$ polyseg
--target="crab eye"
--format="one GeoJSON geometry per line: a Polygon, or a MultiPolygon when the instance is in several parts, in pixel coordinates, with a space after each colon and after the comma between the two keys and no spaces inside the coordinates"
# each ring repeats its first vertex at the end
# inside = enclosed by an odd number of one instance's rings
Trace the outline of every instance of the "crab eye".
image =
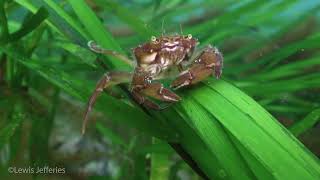
{"type": "Polygon", "coordinates": [[[188,39],[192,39],[192,35],[190,34],[188,34],[187,37],[188,39]]]}
{"type": "Polygon", "coordinates": [[[156,40],[157,40],[155,36],[151,36],[151,40],[152,42],[156,42],[156,40]]]}

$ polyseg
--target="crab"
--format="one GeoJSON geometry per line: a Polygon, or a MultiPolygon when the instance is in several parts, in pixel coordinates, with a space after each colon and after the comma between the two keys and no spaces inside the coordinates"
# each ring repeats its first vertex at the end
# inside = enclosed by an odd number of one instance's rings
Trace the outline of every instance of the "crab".
{"type": "MultiPolygon", "coordinates": [[[[176,77],[170,85],[172,89],[178,89],[185,86],[189,86],[197,83],[205,79],[211,75],[213,75],[218,79],[222,75],[223,57],[218,48],[209,45],[200,50],[195,50],[199,43],[197,39],[188,34],[189,35],[171,35],[156,37],[152,35],[151,40],[133,49],[133,54],[136,60],[136,64],[133,72],[118,71],[106,72],[97,84],[95,89],[88,102],[83,121],[82,133],[84,134],[89,114],[99,94],[112,86],[118,85],[122,83],[130,83],[130,91],[134,100],[147,108],[158,110],[162,109],[160,105],[153,101],[152,98],[163,102],[172,103],[180,101],[180,97],[157,80],[168,78],[170,75],[172,78],[172,72],[178,72],[176,77]]],[[[129,63],[134,62],[120,53],[102,48],[93,41],[89,41],[88,46],[91,50],[97,53],[109,55],[129,63]]]]}

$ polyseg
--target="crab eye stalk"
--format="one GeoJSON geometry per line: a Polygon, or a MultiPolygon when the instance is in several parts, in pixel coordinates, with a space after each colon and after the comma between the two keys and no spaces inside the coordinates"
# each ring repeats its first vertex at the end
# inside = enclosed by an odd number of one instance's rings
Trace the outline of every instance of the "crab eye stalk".
{"type": "Polygon", "coordinates": [[[192,39],[192,35],[190,34],[188,34],[187,37],[188,39],[192,39]]]}
{"type": "Polygon", "coordinates": [[[157,38],[155,36],[151,36],[151,40],[152,42],[156,42],[157,38]]]}

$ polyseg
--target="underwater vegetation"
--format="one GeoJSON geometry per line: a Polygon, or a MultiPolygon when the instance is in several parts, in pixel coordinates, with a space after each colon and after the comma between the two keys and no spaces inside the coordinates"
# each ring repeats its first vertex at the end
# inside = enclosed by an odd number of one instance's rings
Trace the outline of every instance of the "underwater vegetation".
{"type": "MultiPolygon", "coordinates": [[[[160,0],[0,0],[0,179],[15,179],[19,177],[43,179],[160,179],[264,179],[268,180],[299,179],[320,180],[320,42],[320,2],[315,1],[283,0],[272,1],[262,0],[228,1],[160,0]],[[137,67],[147,64],[160,52],[152,43],[164,44],[159,50],[167,49],[171,53],[159,56],[159,64],[165,65],[182,60],[191,62],[193,46],[199,54],[195,59],[195,65],[186,66],[187,71],[177,72],[163,78],[157,75],[137,80],[131,78],[132,74],[137,75],[137,67]],[[106,73],[111,74],[118,72],[126,72],[125,84],[113,85],[102,91],[106,84],[97,84],[106,73]],[[89,116],[85,115],[88,102],[96,88],[99,94],[89,116]],[[153,48],[142,47],[152,54],[141,53],[139,47],[145,43],[153,48]],[[86,133],[82,133],[82,122],[87,116],[86,133]],[[154,87],[147,85],[152,80],[163,85],[154,87]],[[209,52],[210,58],[202,56],[201,52],[209,52]],[[176,50],[182,48],[183,53],[178,55],[176,50]],[[194,39],[199,42],[195,48],[194,39]],[[106,53],[99,53],[102,47],[106,53]]],[[[144,65],[152,72],[159,69],[144,65]]]]}

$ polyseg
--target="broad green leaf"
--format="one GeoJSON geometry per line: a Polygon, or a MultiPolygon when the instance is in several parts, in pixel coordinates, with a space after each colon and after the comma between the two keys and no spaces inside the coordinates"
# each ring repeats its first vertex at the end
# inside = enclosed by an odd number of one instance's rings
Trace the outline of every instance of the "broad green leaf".
{"type": "Polygon", "coordinates": [[[165,112],[166,117],[181,135],[180,142],[210,179],[238,179],[241,175],[242,179],[252,179],[256,178],[263,179],[316,179],[320,177],[320,167],[319,160],[313,155],[287,130],[259,105],[253,100],[238,89],[222,80],[208,80],[205,86],[200,86],[184,91],[183,101],[175,107],[179,115],[173,113],[169,111],[165,112]],[[208,162],[211,162],[210,168],[207,170],[208,162]],[[206,147],[206,151],[201,151],[202,147],[206,147]],[[190,148],[190,146],[196,147],[198,148],[190,148]],[[220,147],[222,152],[218,151],[220,147]],[[201,158],[198,153],[201,153],[201,158]]]}
{"type": "Polygon", "coordinates": [[[223,174],[223,179],[234,179],[237,177],[240,179],[249,179],[253,178],[252,173],[243,160],[240,155],[234,147],[231,141],[229,136],[222,126],[216,121],[214,117],[206,112],[202,107],[198,105],[196,101],[190,100],[186,97],[184,97],[184,102],[180,104],[177,109],[178,112],[183,118],[189,126],[193,128],[196,133],[201,137],[201,139],[206,145],[213,155],[215,155],[221,167],[216,173],[223,174]]]}
{"type": "Polygon", "coordinates": [[[236,88],[225,82],[221,81],[215,82],[211,80],[207,82],[207,87],[202,87],[193,91],[192,95],[198,103],[215,116],[220,123],[255,157],[277,178],[281,179],[286,178],[293,179],[297,177],[315,179],[320,177],[320,171],[319,160],[316,158],[296,139],[284,128],[268,113],[249,97],[236,88]],[[294,169],[296,170],[293,172],[288,170],[287,168],[294,169]]]}

